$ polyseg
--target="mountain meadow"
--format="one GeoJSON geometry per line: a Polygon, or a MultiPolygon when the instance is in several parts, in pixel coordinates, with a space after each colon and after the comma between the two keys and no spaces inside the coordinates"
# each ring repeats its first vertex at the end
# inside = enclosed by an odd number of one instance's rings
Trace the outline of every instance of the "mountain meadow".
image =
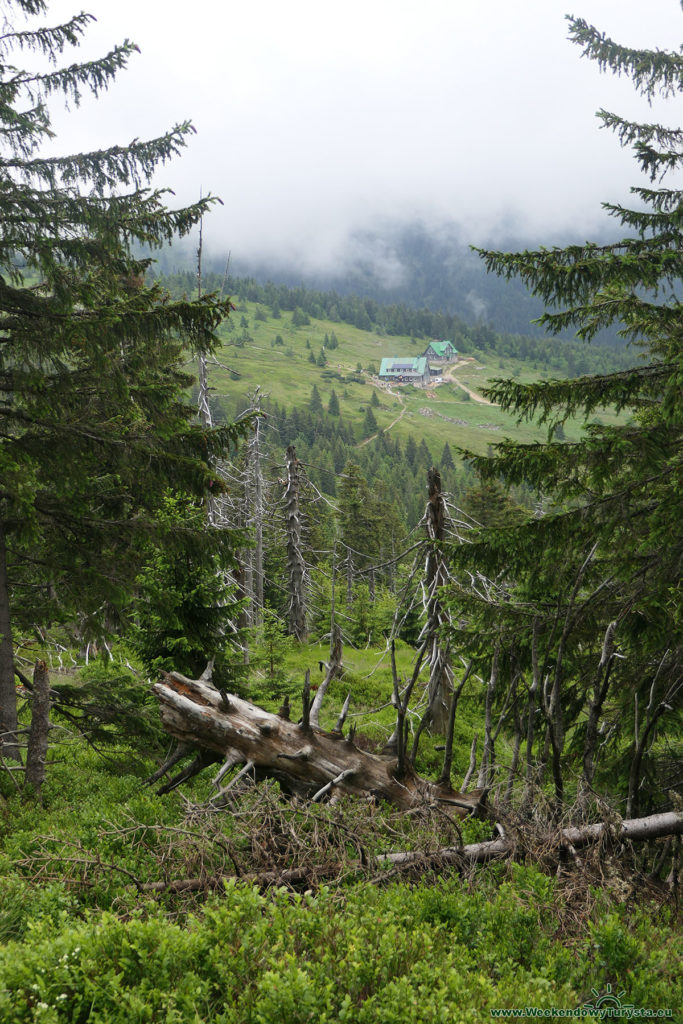
{"type": "MultiPolygon", "coordinates": [[[[215,197],[174,209],[152,177],[183,149],[194,129],[185,121],[153,140],[56,157],[50,101],[107,89],[138,48],[127,41],[95,61],[62,62],[90,27],[87,13],[54,26],[46,0],[7,0],[0,52],[0,915],[0,1022],[53,1024],[461,1024],[503,1018],[682,1020],[681,861],[683,758],[681,644],[681,360],[682,192],[660,183],[683,159],[681,131],[600,113],[650,182],[634,189],[633,209],[608,205],[622,240],[512,252],[476,251],[486,271],[525,288],[545,310],[528,333],[508,333],[436,308],[238,276],[209,263],[202,247],[215,197]],[[169,257],[181,238],[199,239],[195,263],[169,257]]],[[[681,92],[681,53],[623,48],[578,17],[568,19],[570,37],[601,69],[624,75],[645,98],[681,92]]]]}

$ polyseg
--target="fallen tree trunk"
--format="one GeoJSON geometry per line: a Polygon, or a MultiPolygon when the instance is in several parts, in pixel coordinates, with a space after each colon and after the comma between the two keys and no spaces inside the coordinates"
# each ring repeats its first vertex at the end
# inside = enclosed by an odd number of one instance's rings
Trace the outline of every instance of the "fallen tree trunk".
{"type": "MultiPolygon", "coordinates": [[[[664,837],[683,834],[683,812],[673,811],[638,819],[623,820],[615,824],[601,822],[585,826],[562,829],[556,837],[556,849],[576,850],[609,835],[618,840],[642,841],[664,837]]],[[[474,863],[506,858],[514,853],[517,844],[510,838],[500,838],[494,840],[458,847],[446,847],[434,854],[447,862],[463,861],[474,863]]],[[[383,855],[376,858],[378,863],[397,865],[410,865],[425,857],[424,852],[402,852],[383,855]]]]}
{"type": "MultiPolygon", "coordinates": [[[[333,732],[326,732],[311,724],[308,685],[304,689],[302,721],[297,724],[288,720],[289,706],[284,704],[279,714],[272,714],[238,697],[216,689],[205,680],[191,680],[177,673],[168,673],[153,688],[160,702],[162,724],[167,732],[184,744],[189,744],[197,754],[192,765],[164,787],[166,791],[196,774],[210,763],[224,760],[224,766],[214,780],[217,784],[226,772],[241,764],[243,774],[258,781],[268,778],[276,779],[285,793],[314,801],[346,794],[387,800],[402,810],[426,803],[437,803],[461,817],[481,810],[486,794],[479,790],[464,794],[454,790],[449,785],[433,783],[420,777],[409,767],[399,773],[397,758],[372,754],[355,746],[352,733],[346,738],[342,735],[343,714],[333,732]]],[[[223,794],[234,783],[233,779],[218,795],[223,794]]]]}
{"type": "MultiPolygon", "coordinates": [[[[513,855],[517,847],[513,840],[506,838],[459,846],[450,846],[431,851],[409,851],[384,854],[361,861],[357,860],[343,863],[339,861],[290,869],[244,873],[240,876],[225,874],[138,884],[141,892],[181,892],[204,891],[222,888],[229,880],[239,877],[240,881],[265,887],[279,885],[300,886],[336,877],[343,871],[358,869],[401,871],[438,865],[469,865],[504,859],[513,855]]],[[[673,811],[638,819],[624,820],[617,824],[598,823],[584,827],[564,829],[554,837],[556,852],[584,847],[608,834],[616,840],[642,841],[683,834],[683,812],[673,811]]]]}

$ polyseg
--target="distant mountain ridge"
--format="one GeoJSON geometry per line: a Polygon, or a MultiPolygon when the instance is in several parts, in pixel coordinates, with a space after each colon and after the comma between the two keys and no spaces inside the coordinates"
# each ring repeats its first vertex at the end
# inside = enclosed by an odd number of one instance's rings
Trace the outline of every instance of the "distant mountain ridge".
{"type": "MultiPolygon", "coordinates": [[[[393,226],[380,231],[365,230],[352,235],[337,270],[310,271],[276,259],[248,260],[235,256],[231,261],[231,273],[240,277],[251,277],[262,284],[271,281],[295,287],[300,284],[310,288],[369,298],[383,304],[399,304],[453,314],[469,324],[484,323],[503,333],[535,335],[544,333],[533,321],[543,313],[544,305],[517,280],[506,281],[487,273],[482,261],[466,240],[462,228],[454,224],[435,231],[420,223],[393,226]]],[[[625,342],[612,330],[601,333],[596,343],[622,348],[625,342]]],[[[492,243],[491,247],[511,251],[526,247],[519,239],[508,238],[492,243]]],[[[557,239],[558,246],[577,240],[557,239]]]]}

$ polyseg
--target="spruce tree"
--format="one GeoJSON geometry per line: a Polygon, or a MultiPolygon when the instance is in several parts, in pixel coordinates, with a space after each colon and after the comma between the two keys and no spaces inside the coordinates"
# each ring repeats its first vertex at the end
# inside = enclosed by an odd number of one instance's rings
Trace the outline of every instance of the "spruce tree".
{"type": "MultiPolygon", "coordinates": [[[[653,745],[659,727],[681,699],[680,584],[683,566],[681,519],[683,316],[679,287],[683,269],[682,190],[661,185],[663,177],[683,164],[683,131],[656,124],[633,122],[601,109],[597,116],[632,152],[650,184],[633,187],[634,207],[604,204],[625,233],[619,241],[510,253],[481,251],[488,269],[507,278],[520,277],[549,307],[539,322],[552,334],[572,328],[587,342],[602,328],[616,324],[623,336],[642,349],[645,359],[635,367],[616,373],[522,385],[510,380],[496,380],[486,394],[504,409],[548,425],[548,443],[527,445],[503,441],[489,458],[464,453],[484,479],[528,484],[553,500],[549,508],[523,526],[494,530],[453,553],[460,562],[507,575],[508,583],[500,599],[471,600],[471,621],[481,645],[483,616],[499,639],[503,628],[517,642],[516,658],[531,660],[545,644],[554,682],[545,710],[552,741],[556,794],[563,796],[559,757],[571,714],[575,723],[583,706],[594,718],[606,701],[620,710],[626,736],[635,736],[629,749],[623,748],[626,766],[653,745]],[[557,441],[557,431],[569,417],[580,415],[587,421],[605,406],[622,415],[615,426],[591,422],[578,442],[557,441]],[[608,686],[604,671],[607,647],[620,652],[608,686]],[[577,701],[577,678],[586,689],[577,701]]],[[[637,91],[651,101],[658,93],[668,98],[683,91],[683,56],[678,52],[624,48],[581,19],[569,18],[570,37],[600,68],[630,78],[637,91]]],[[[640,780],[629,778],[627,811],[635,813],[640,780]]]]}
{"type": "Polygon", "coordinates": [[[376,433],[378,426],[376,418],[370,406],[368,406],[366,410],[362,428],[362,435],[365,439],[376,433]]]}
{"type": "Polygon", "coordinates": [[[330,415],[336,416],[340,416],[340,407],[338,398],[334,389],[332,389],[329,400],[328,405],[328,410],[327,410],[330,415]]]}
{"type": "Polygon", "coordinates": [[[441,456],[439,465],[442,470],[446,470],[455,469],[455,465],[453,460],[450,446],[448,442],[445,442],[441,456]]]}
{"type": "Polygon", "coordinates": [[[423,467],[430,467],[433,461],[432,458],[431,453],[425,439],[422,438],[417,450],[417,458],[423,467]]]}
{"type": "Polygon", "coordinates": [[[411,433],[408,437],[405,447],[405,457],[408,464],[414,469],[416,464],[418,449],[414,438],[411,433]]]}
{"type": "MultiPolygon", "coordinates": [[[[75,105],[82,92],[105,90],[137,49],[127,41],[99,60],[62,64],[63,51],[78,45],[92,17],[82,13],[55,27],[45,27],[46,0],[8,0],[0,53],[0,553],[0,723],[6,756],[16,757],[16,701],[13,677],[12,625],[80,620],[93,631],[103,630],[105,609],[124,606],[136,573],[141,539],[158,531],[156,514],[169,487],[195,501],[217,489],[210,461],[236,436],[234,428],[200,429],[184,396],[192,381],[182,369],[187,350],[209,351],[217,344],[215,329],[230,307],[208,296],[197,302],[172,302],[144,278],[151,260],[132,255],[131,245],[154,247],[191,229],[211,205],[210,197],[185,209],[167,209],[163,190],[148,187],[154,170],[181,151],[193,129],[185,122],[154,140],[72,155],[41,156],[41,146],[53,137],[48,101],[58,96],[75,105]],[[23,69],[20,58],[25,51],[43,57],[43,71],[23,69]]],[[[230,543],[230,534],[180,528],[175,536],[197,549],[230,543]]],[[[165,544],[174,544],[174,532],[164,529],[165,544]]]]}
{"type": "Polygon", "coordinates": [[[462,509],[473,521],[473,525],[489,529],[498,529],[508,527],[523,522],[528,518],[524,509],[515,503],[497,480],[488,479],[467,491],[461,503],[462,509]]]}
{"type": "Polygon", "coordinates": [[[378,549],[378,537],[380,522],[378,510],[367,481],[358,464],[348,461],[342,474],[338,490],[342,541],[351,551],[353,563],[356,569],[363,568],[372,563],[378,549]]]}
{"type": "Polygon", "coordinates": [[[321,397],[316,384],[314,382],[308,405],[310,410],[315,413],[318,414],[322,413],[323,409],[321,397]]]}

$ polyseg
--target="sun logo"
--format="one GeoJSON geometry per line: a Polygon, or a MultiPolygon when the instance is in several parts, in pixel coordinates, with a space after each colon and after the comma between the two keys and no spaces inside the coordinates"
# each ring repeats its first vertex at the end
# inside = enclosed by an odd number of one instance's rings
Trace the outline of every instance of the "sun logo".
{"type": "Polygon", "coordinates": [[[623,1009],[629,1010],[634,1008],[634,1004],[623,1003],[621,999],[625,994],[625,989],[616,994],[612,990],[612,985],[608,984],[604,992],[600,993],[596,988],[591,989],[591,993],[596,999],[592,1002],[587,1002],[582,1005],[582,1009],[590,1011],[595,1011],[608,1008],[623,1009]]]}

